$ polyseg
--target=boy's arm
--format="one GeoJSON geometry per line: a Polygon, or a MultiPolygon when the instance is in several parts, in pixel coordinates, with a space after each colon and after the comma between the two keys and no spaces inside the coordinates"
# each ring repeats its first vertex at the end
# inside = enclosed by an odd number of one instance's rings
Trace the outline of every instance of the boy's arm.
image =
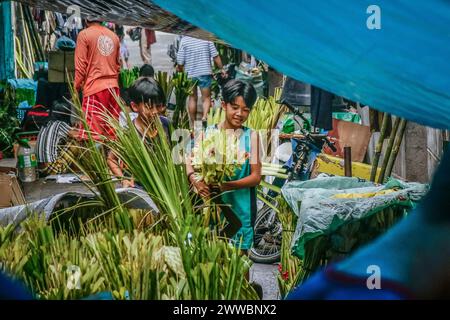
{"type": "Polygon", "coordinates": [[[116,36],[116,41],[118,45],[118,47],[116,49],[116,55],[117,57],[116,62],[117,72],[117,76],[119,76],[121,70],[122,64],[122,59],[121,55],[120,50],[121,43],[119,38],[117,37],[116,36]]]}
{"type": "Polygon", "coordinates": [[[79,92],[82,88],[85,82],[86,78],[86,71],[88,64],[88,60],[87,56],[88,52],[87,46],[88,48],[86,37],[84,31],[78,35],[77,42],[75,52],[75,89],[79,92]]]}
{"type": "Polygon", "coordinates": [[[209,42],[209,48],[211,57],[213,57],[213,60],[218,69],[223,69],[223,64],[219,54],[213,42],[209,42]]]}
{"type": "Polygon", "coordinates": [[[221,59],[219,55],[218,55],[212,59],[214,59],[214,62],[219,69],[223,69],[223,64],[221,59]]]}
{"type": "Polygon", "coordinates": [[[255,187],[259,185],[261,181],[261,169],[262,167],[259,155],[259,141],[258,134],[254,131],[252,131],[251,136],[251,153],[250,157],[251,173],[250,175],[244,178],[239,180],[226,182],[221,185],[221,190],[225,192],[225,191],[229,191],[239,189],[255,187]]]}
{"type": "Polygon", "coordinates": [[[176,61],[177,63],[177,69],[179,72],[183,72],[185,61],[185,50],[183,41],[181,41],[180,44],[179,51],[178,49],[176,61]]]}
{"type": "MultiPolygon", "coordinates": [[[[119,164],[119,160],[117,156],[111,151],[109,151],[107,159],[107,163],[110,169],[114,176],[121,178],[123,177],[123,172],[119,164]]],[[[122,185],[124,188],[129,187],[134,187],[134,182],[131,178],[131,180],[122,180],[122,185]]]]}
{"type": "Polygon", "coordinates": [[[195,180],[194,173],[194,168],[192,165],[190,157],[189,156],[186,160],[186,172],[188,177],[189,183],[193,185],[197,190],[197,191],[201,196],[205,198],[209,198],[210,194],[210,190],[208,185],[203,181],[204,180],[200,181],[195,180]]]}
{"type": "Polygon", "coordinates": [[[189,183],[193,185],[197,190],[197,191],[201,196],[205,198],[209,198],[210,194],[210,190],[209,188],[204,181],[196,181],[194,175],[194,169],[190,161],[187,161],[186,166],[186,170],[188,177],[189,183]]]}

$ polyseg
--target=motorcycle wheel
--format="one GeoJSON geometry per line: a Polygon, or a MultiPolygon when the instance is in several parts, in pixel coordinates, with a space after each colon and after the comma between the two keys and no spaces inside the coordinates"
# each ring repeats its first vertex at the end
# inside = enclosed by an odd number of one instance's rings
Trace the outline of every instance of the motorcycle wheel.
{"type": "Polygon", "coordinates": [[[254,232],[254,245],[249,254],[250,259],[256,263],[272,264],[280,261],[281,251],[282,229],[281,223],[278,219],[275,213],[269,206],[265,205],[259,210],[255,223],[254,232]]]}

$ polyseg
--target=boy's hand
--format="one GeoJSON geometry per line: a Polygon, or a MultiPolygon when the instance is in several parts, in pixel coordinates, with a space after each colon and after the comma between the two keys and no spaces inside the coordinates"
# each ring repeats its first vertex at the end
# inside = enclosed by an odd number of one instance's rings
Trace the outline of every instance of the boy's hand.
{"type": "Polygon", "coordinates": [[[213,193],[218,194],[224,191],[222,186],[224,185],[215,184],[213,184],[209,186],[210,191],[213,193]]]}
{"type": "Polygon", "coordinates": [[[122,187],[125,188],[134,188],[135,186],[134,181],[132,180],[123,180],[122,183],[122,187]]]}
{"type": "Polygon", "coordinates": [[[196,188],[198,193],[203,197],[205,198],[209,198],[211,193],[209,186],[202,180],[193,183],[194,187],[196,188]]]}
{"type": "Polygon", "coordinates": [[[227,79],[228,78],[228,74],[226,70],[223,68],[221,70],[221,74],[223,78],[223,79],[227,79]]]}

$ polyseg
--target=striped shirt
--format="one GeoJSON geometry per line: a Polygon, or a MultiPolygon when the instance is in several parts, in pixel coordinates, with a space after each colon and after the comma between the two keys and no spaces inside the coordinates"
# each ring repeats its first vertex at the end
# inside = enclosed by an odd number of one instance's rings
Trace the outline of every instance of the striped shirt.
{"type": "Polygon", "coordinates": [[[185,71],[188,75],[189,78],[197,77],[205,75],[212,75],[211,59],[217,57],[218,53],[213,42],[198,39],[186,36],[181,39],[179,49],[177,55],[177,63],[184,66],[185,71]]]}

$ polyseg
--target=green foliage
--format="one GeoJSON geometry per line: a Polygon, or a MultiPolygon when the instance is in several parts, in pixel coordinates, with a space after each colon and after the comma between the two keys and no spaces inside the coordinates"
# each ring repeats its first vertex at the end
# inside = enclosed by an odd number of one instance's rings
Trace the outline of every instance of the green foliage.
{"type": "Polygon", "coordinates": [[[131,69],[121,69],[119,76],[119,86],[124,89],[128,89],[139,77],[139,67],[135,67],[131,69]]]}
{"type": "Polygon", "coordinates": [[[187,98],[192,94],[194,89],[196,85],[196,82],[188,78],[186,73],[177,72],[173,75],[172,82],[174,89],[176,100],[176,107],[174,113],[173,120],[173,124],[175,128],[182,128],[184,129],[189,128],[189,117],[187,112],[186,103],[187,98]]]}
{"type": "Polygon", "coordinates": [[[172,77],[167,74],[169,73],[166,72],[158,71],[155,76],[155,80],[157,81],[161,88],[164,93],[166,104],[168,104],[171,95],[173,90],[173,84],[172,77]]]}
{"type": "Polygon", "coordinates": [[[89,134],[89,139],[80,150],[83,154],[72,159],[77,161],[78,169],[92,179],[88,186],[98,192],[91,200],[69,208],[62,208],[47,222],[32,216],[23,224],[20,233],[12,226],[0,227],[0,270],[7,272],[22,280],[39,299],[78,299],[102,292],[110,292],[115,299],[257,299],[257,294],[245,278],[251,265],[247,257],[242,256],[239,249],[229,244],[227,239],[218,238],[216,228],[205,227],[205,218],[191,198],[184,166],[172,161],[171,149],[159,120],[148,128],[157,128],[158,134],[151,143],[145,143],[128,117],[128,129],[121,128],[116,120],[110,120],[117,131],[117,139],[108,143],[108,147],[122,159],[130,172],[154,200],[159,210],[159,214],[128,209],[118,199],[102,153],[89,134]],[[74,269],[80,276],[79,289],[74,279],[74,269]]]}
{"type": "MultiPolygon", "coordinates": [[[[16,139],[15,135],[19,130],[20,123],[17,117],[17,101],[19,101],[16,96],[15,91],[11,88],[5,87],[4,92],[3,102],[0,106],[0,149],[7,157],[12,155],[13,142],[14,143],[16,139]]],[[[19,91],[19,95],[23,96],[22,91],[19,91]]]]}

